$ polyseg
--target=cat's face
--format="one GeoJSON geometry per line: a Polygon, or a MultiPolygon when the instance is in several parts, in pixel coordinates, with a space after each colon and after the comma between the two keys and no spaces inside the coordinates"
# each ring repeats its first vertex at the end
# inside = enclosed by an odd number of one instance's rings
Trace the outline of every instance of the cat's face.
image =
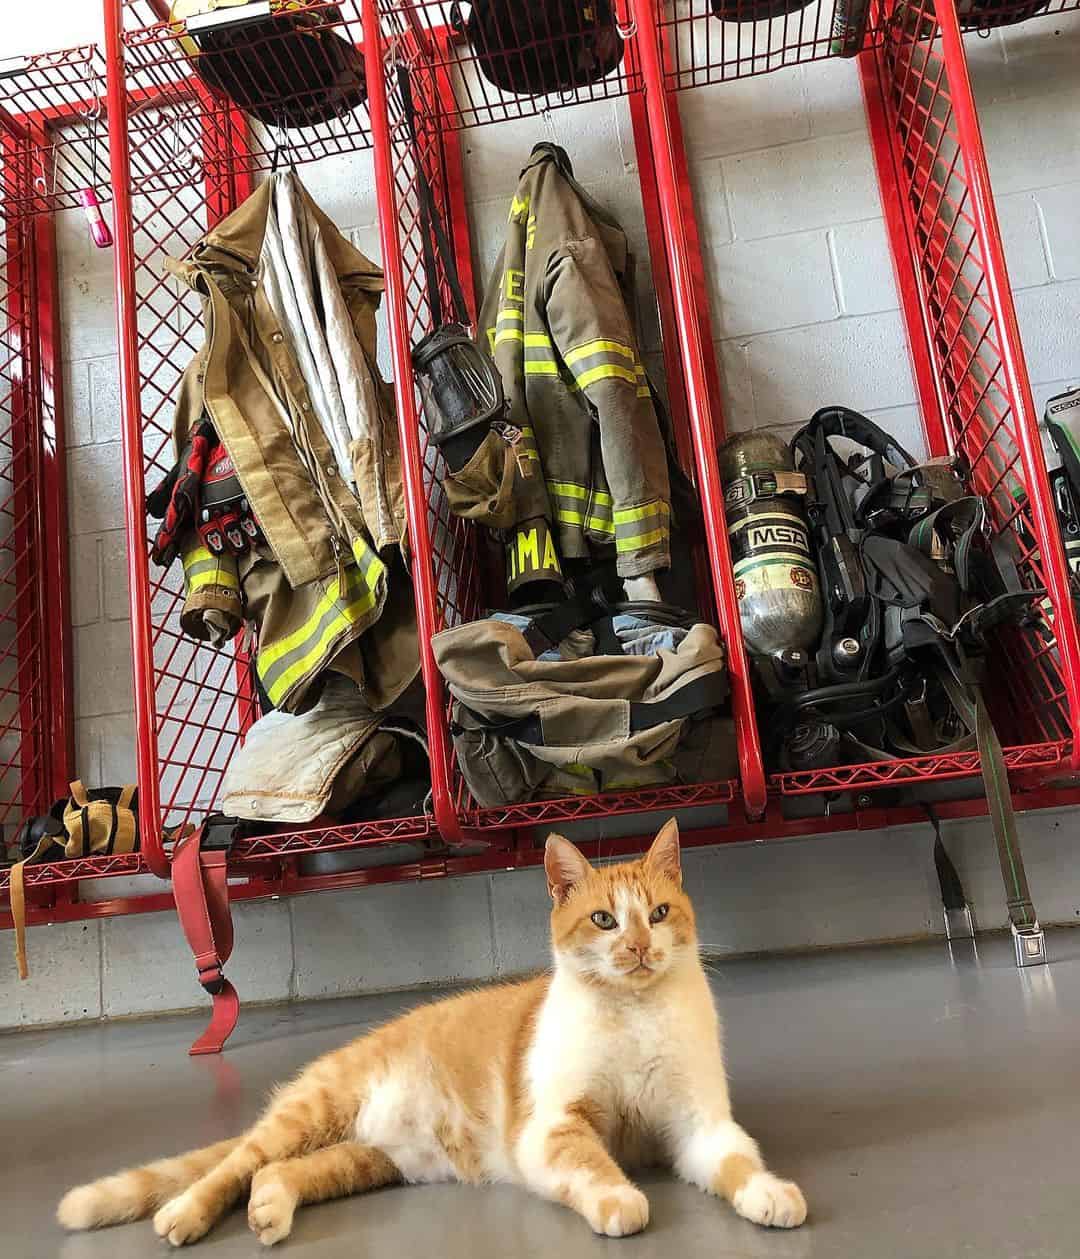
{"type": "Polygon", "coordinates": [[[549,837],[544,862],[554,903],[551,922],[553,948],[560,966],[571,970],[584,979],[623,990],[640,990],[655,984],[685,957],[697,954],[697,942],[692,904],[682,888],[677,825],[673,819],[663,828],[645,858],[599,869],[592,867],[576,847],[558,835],[549,837]]]}

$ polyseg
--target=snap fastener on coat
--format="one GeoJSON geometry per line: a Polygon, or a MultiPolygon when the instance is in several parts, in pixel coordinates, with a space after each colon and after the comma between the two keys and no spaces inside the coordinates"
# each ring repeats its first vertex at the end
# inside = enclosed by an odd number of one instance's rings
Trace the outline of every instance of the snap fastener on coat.
{"type": "Polygon", "coordinates": [[[271,338],[274,343],[281,343],[283,340],[283,332],[277,331],[272,334],[272,338],[271,338]]]}

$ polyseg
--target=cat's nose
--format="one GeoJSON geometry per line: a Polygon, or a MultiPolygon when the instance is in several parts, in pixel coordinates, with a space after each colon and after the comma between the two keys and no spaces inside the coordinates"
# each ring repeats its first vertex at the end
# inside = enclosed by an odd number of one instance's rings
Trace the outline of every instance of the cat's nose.
{"type": "Polygon", "coordinates": [[[637,956],[638,956],[640,960],[648,949],[648,944],[628,944],[627,946],[628,950],[637,956]]]}

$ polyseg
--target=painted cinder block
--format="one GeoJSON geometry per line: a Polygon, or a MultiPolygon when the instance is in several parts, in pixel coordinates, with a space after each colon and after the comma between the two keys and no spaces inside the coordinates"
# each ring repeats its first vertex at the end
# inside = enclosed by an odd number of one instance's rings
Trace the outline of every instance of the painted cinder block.
{"type": "Polygon", "coordinates": [[[488,878],[476,877],[450,881],[378,885],[354,890],[299,897],[292,901],[297,996],[319,997],[490,977],[494,971],[488,878]]]}
{"type": "Polygon", "coordinates": [[[831,320],[839,315],[824,231],[788,234],[771,240],[735,241],[712,249],[707,256],[715,334],[722,339],[831,320]]]}
{"type": "Polygon", "coordinates": [[[101,1014],[100,938],[101,924],[95,921],[31,926],[27,934],[27,947],[30,976],[26,982],[19,979],[14,960],[7,948],[0,970],[0,1029],[100,1018],[101,1014]]]}

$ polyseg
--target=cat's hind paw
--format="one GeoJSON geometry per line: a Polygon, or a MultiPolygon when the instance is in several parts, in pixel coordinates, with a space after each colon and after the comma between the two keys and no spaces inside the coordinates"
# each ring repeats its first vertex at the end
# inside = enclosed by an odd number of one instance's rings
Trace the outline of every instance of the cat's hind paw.
{"type": "Polygon", "coordinates": [[[805,1198],[797,1185],[790,1181],[783,1181],[767,1171],[759,1171],[752,1174],[743,1187],[735,1193],[732,1203],[738,1214],[759,1225],[780,1228],[792,1228],[800,1226],[806,1220],[807,1208],[805,1198]]]}
{"type": "Polygon", "coordinates": [[[217,1216],[213,1214],[193,1191],[189,1189],[169,1201],[158,1210],[153,1219],[154,1229],[158,1236],[164,1238],[172,1245],[177,1247],[195,1242],[202,1238],[216,1222],[217,1216]]]}

